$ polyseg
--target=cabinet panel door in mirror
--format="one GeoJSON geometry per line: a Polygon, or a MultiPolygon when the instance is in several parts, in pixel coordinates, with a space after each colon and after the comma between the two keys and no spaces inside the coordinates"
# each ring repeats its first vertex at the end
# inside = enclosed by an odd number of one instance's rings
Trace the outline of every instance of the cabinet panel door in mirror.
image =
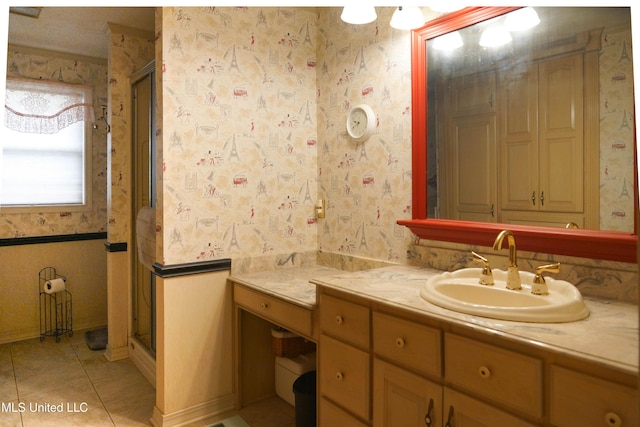
{"type": "Polygon", "coordinates": [[[474,221],[495,222],[496,184],[496,120],[494,114],[484,114],[453,118],[451,125],[452,142],[448,148],[450,161],[445,167],[455,172],[451,175],[452,185],[451,191],[443,191],[443,194],[452,195],[452,214],[455,219],[474,221]]]}

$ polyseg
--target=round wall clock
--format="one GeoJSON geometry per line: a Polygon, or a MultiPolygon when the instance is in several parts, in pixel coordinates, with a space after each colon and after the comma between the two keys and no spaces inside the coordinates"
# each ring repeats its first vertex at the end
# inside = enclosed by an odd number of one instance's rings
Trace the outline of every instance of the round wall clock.
{"type": "Polygon", "coordinates": [[[347,132],[351,138],[357,142],[361,142],[364,141],[370,137],[376,125],[375,120],[376,120],[374,111],[371,107],[365,104],[361,104],[352,108],[349,112],[347,119],[346,126],[347,132]]]}

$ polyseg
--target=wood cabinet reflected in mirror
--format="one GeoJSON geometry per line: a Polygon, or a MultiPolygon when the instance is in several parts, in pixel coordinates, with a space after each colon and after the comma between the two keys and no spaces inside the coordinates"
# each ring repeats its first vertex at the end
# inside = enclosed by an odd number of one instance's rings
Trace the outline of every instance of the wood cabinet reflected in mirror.
{"type": "Polygon", "coordinates": [[[635,140],[630,11],[626,8],[534,8],[540,22],[530,30],[506,32],[511,41],[491,47],[479,45],[480,39],[487,30],[505,26],[509,17],[525,8],[472,7],[438,18],[412,33],[413,145],[413,220],[398,222],[408,226],[421,238],[485,245],[489,247],[498,230],[509,228],[519,235],[519,248],[533,251],[634,262],[636,193],[635,140]],[[457,48],[448,50],[436,45],[455,31],[459,35],[457,48]]]}

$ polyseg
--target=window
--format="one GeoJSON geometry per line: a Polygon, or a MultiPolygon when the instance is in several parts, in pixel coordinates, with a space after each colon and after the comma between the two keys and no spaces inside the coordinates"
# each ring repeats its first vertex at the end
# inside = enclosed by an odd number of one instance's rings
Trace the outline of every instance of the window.
{"type": "Polygon", "coordinates": [[[89,155],[90,139],[90,127],[88,122],[93,120],[92,91],[89,87],[54,82],[7,79],[5,114],[5,133],[2,144],[2,156],[0,160],[0,203],[1,207],[49,206],[81,207],[90,203],[89,155]]]}

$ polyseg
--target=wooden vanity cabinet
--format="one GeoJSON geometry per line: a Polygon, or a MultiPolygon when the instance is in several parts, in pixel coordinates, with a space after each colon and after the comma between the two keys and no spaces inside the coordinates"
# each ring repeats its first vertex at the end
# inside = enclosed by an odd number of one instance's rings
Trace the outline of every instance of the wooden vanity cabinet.
{"type": "Polygon", "coordinates": [[[373,370],[373,427],[412,426],[442,426],[442,387],[440,383],[442,375],[442,332],[438,329],[374,310],[372,314],[374,363],[373,370]]]}
{"type": "MultiPolygon", "coordinates": [[[[534,427],[538,425],[531,423],[486,403],[450,388],[445,386],[443,400],[444,405],[443,410],[444,421],[442,425],[445,427],[474,427],[483,426],[534,427]]],[[[588,424],[583,425],[583,427],[587,426],[588,424]]]]}
{"type": "Polygon", "coordinates": [[[373,312],[374,361],[373,376],[373,427],[445,426],[451,427],[504,425],[518,427],[532,427],[536,425],[507,412],[503,408],[529,415],[537,419],[542,418],[542,360],[482,343],[415,322],[394,317],[388,314],[373,312]],[[413,350],[420,346],[422,359],[413,356],[413,350]],[[383,344],[397,342],[393,352],[388,351],[395,346],[383,344]]]}
{"type": "Polygon", "coordinates": [[[310,310],[271,296],[259,291],[248,288],[239,284],[234,284],[234,301],[236,305],[263,318],[309,339],[315,340],[313,325],[313,312],[310,310]]]}
{"type": "Polygon", "coordinates": [[[559,366],[552,366],[550,372],[550,409],[549,407],[551,425],[561,427],[579,427],[588,426],[614,427],[637,426],[639,421],[637,390],[559,366]]]}
{"type": "Polygon", "coordinates": [[[320,427],[352,426],[357,427],[463,427],[494,426],[523,427],[613,427],[638,425],[638,392],[635,387],[638,376],[572,356],[567,352],[559,352],[478,329],[474,326],[438,319],[337,290],[318,286],[318,310],[320,330],[318,376],[319,380],[318,417],[320,427]]]}
{"type": "Polygon", "coordinates": [[[373,373],[373,427],[382,427],[402,426],[411,427],[424,426],[429,427],[442,426],[443,386],[414,373],[375,357],[373,373]]]}
{"type": "Polygon", "coordinates": [[[542,402],[543,394],[543,363],[540,359],[479,342],[459,335],[447,333],[445,337],[445,377],[448,383],[459,389],[502,404],[507,407],[535,418],[541,418],[543,414],[542,402]]]}
{"type": "Polygon", "coordinates": [[[370,311],[369,307],[322,293],[319,293],[319,314],[320,336],[318,351],[318,385],[320,404],[320,412],[318,418],[321,426],[336,426],[332,423],[339,418],[356,420],[357,423],[369,424],[371,411],[371,399],[370,395],[371,383],[370,332],[370,311]]]}

